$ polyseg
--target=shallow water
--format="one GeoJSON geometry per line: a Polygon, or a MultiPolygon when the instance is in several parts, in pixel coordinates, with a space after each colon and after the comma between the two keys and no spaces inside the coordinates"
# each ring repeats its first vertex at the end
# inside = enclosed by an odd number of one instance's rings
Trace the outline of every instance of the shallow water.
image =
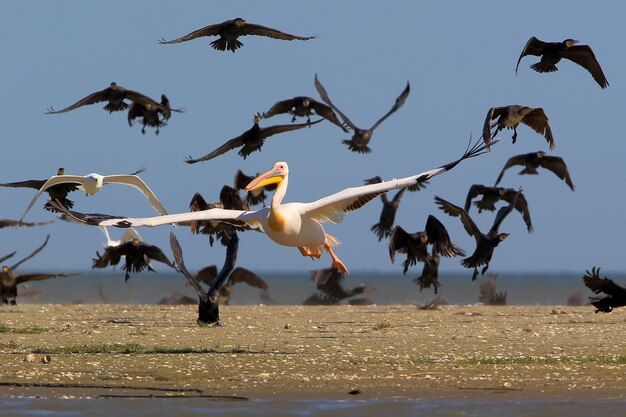
{"type": "MultiPolygon", "coordinates": [[[[185,284],[182,275],[146,272],[132,275],[128,282],[124,282],[122,270],[105,273],[88,272],[78,279],[62,279],[30,283],[28,290],[42,290],[36,299],[18,297],[18,303],[76,303],[154,304],[176,291],[195,298],[193,290],[185,284]]],[[[500,273],[497,277],[497,290],[507,292],[507,303],[513,305],[565,305],[570,294],[581,293],[585,302],[593,293],[584,286],[581,274],[564,272],[540,274],[500,273]]],[[[430,288],[422,291],[412,282],[413,274],[405,276],[400,273],[362,272],[352,272],[344,281],[347,288],[363,285],[376,288],[365,296],[376,304],[422,304],[436,296],[430,288]]],[[[285,273],[257,272],[269,284],[271,296],[280,304],[299,305],[316,290],[307,272],[285,273]]],[[[485,279],[481,277],[472,282],[470,273],[442,273],[439,278],[441,283],[439,294],[452,304],[473,304],[478,302],[480,284],[485,279]]],[[[258,289],[241,284],[234,288],[231,304],[261,304],[258,289]]],[[[615,276],[616,282],[624,282],[623,276],[615,276]]]]}
{"type": "Polygon", "coordinates": [[[401,416],[496,416],[519,417],[526,416],[573,417],[595,415],[625,416],[626,412],[626,401],[618,400],[537,399],[507,400],[443,400],[403,399],[367,400],[307,400],[267,399],[243,401],[217,401],[203,398],[167,399],[75,399],[5,398],[0,400],[0,414],[4,416],[54,416],[65,417],[88,416],[154,416],[158,415],[179,416],[211,415],[222,416],[324,416],[361,417],[391,415],[401,416]]]}

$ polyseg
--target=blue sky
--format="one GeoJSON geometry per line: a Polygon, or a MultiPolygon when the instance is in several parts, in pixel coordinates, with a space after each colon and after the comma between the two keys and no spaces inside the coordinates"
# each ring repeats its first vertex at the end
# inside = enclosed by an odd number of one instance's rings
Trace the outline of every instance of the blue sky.
{"type": "MultiPolygon", "coordinates": [[[[606,271],[622,271],[626,229],[624,218],[623,117],[625,90],[620,78],[626,72],[624,6],[618,3],[526,1],[521,8],[505,2],[362,2],[223,1],[219,2],[42,2],[22,1],[3,4],[0,25],[3,81],[1,106],[4,160],[0,172],[0,182],[48,178],[62,165],[68,174],[117,174],[148,167],[142,176],[170,213],[185,212],[193,194],[200,191],[208,201],[215,201],[223,184],[230,184],[238,167],[248,174],[266,171],[278,160],[288,161],[291,174],[286,201],[313,201],[377,175],[387,179],[415,174],[454,160],[464,151],[470,133],[478,137],[488,108],[512,103],[544,108],[551,122],[558,154],[567,162],[577,191],[573,191],[547,170],[536,177],[515,175],[519,168],[510,169],[501,185],[525,189],[536,232],[528,235],[521,217],[514,212],[500,229],[512,234],[496,251],[490,268],[494,271],[581,271],[598,264],[606,271]],[[412,91],[404,107],[379,127],[370,145],[374,152],[367,155],[352,153],[340,141],[348,136],[329,122],[268,139],[262,151],[242,160],[234,150],[216,159],[190,166],[182,162],[185,155],[202,156],[250,127],[254,113],[266,110],[276,101],[300,95],[318,97],[312,82],[316,72],[333,100],[358,126],[368,127],[389,109],[408,80],[412,91]],[[173,107],[185,106],[186,114],[174,114],[159,136],[127,126],[125,113],[108,114],[97,104],[59,115],[45,115],[46,107],[62,108],[113,81],[156,98],[167,93],[173,107]],[[538,59],[526,56],[516,77],[514,67],[526,41],[533,35],[548,42],[574,38],[592,47],[611,85],[602,91],[586,71],[571,62],[561,62],[556,74],[537,74],[528,67],[538,59]],[[299,35],[319,34],[317,40],[288,42],[257,37],[242,37],[243,47],[235,53],[214,51],[209,44],[214,38],[203,38],[177,45],[158,45],[159,38],[174,39],[200,27],[237,17],[299,35]]],[[[432,200],[435,194],[462,206],[468,187],[475,183],[492,184],[507,159],[516,154],[548,149],[543,138],[522,125],[516,145],[511,143],[509,130],[489,155],[462,163],[452,171],[434,179],[425,191],[405,194],[395,222],[410,231],[422,230],[429,213],[445,223],[454,242],[471,254],[475,245],[457,220],[438,210],[432,200]]],[[[101,250],[104,239],[99,229],[57,221],[49,227],[1,230],[0,252],[25,256],[51,233],[50,246],[22,269],[89,269],[96,250],[101,250]]],[[[379,199],[325,229],[343,242],[336,252],[352,271],[400,270],[401,265],[390,265],[386,241],[380,242],[368,228],[378,221],[381,205],[379,199]]],[[[315,263],[292,248],[280,247],[256,232],[241,235],[239,263],[256,270],[307,270],[330,266],[328,255],[315,263]]],[[[70,196],[78,210],[142,217],[155,215],[145,198],[131,188],[113,185],[88,198],[78,192],[70,196]]],[[[176,231],[191,267],[223,262],[223,248],[209,248],[206,239],[179,227],[176,231]]],[[[35,190],[1,188],[2,218],[18,218],[35,194],[35,190]]],[[[139,230],[146,241],[168,250],[169,226],[139,230]]],[[[42,197],[28,215],[29,222],[55,218],[42,209],[42,197]]],[[[494,215],[479,214],[470,211],[483,231],[489,229],[494,215]]],[[[463,271],[458,258],[442,260],[442,271],[463,271]]],[[[262,126],[291,122],[288,116],[263,120],[262,126]]]]}

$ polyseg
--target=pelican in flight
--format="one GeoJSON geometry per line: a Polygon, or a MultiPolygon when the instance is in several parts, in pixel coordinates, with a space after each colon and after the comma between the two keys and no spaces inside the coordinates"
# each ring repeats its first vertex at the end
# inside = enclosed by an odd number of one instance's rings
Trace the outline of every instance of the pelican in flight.
{"type": "Polygon", "coordinates": [[[59,184],[77,184],[77,187],[85,191],[86,195],[92,195],[100,191],[104,184],[109,184],[113,183],[129,185],[137,189],[147,197],[156,211],[162,215],[167,215],[166,211],[156,196],[140,177],[134,174],[144,171],[142,169],[132,174],[109,175],[105,176],[95,173],[91,173],[85,176],[69,175],[56,175],[49,178],[41,187],[30,203],[20,219],[20,223],[23,221],[26,215],[41,194],[49,188],[59,184]]]}
{"type": "Polygon", "coordinates": [[[321,199],[308,203],[282,203],[287,191],[289,170],[287,162],[277,162],[270,170],[256,178],[246,186],[245,190],[250,191],[274,183],[278,186],[272,197],[270,206],[255,211],[245,210],[231,210],[215,208],[201,211],[146,218],[113,218],[113,216],[79,216],[78,220],[94,225],[123,227],[154,226],[172,223],[200,220],[210,220],[247,225],[265,232],[270,239],[283,246],[297,247],[302,255],[319,259],[324,250],[328,251],[332,259],[332,266],[347,274],[347,268],[334,252],[333,247],[339,244],[339,240],[324,231],[322,223],[339,223],[347,213],[358,209],[373,199],[390,190],[398,189],[426,181],[435,176],[450,170],[463,160],[480,155],[488,151],[488,145],[482,145],[478,141],[466,150],[462,157],[455,161],[425,172],[404,178],[368,185],[349,188],[321,199]]]}

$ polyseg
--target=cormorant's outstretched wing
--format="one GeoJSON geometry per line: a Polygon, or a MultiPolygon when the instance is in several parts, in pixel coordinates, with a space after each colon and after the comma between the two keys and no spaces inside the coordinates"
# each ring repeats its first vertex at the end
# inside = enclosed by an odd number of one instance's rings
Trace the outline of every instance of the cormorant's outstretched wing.
{"type": "Polygon", "coordinates": [[[47,179],[43,179],[45,180],[30,180],[22,181],[7,183],[1,183],[0,186],[4,187],[23,188],[28,188],[39,189],[46,183],[47,179]]]}
{"type": "Polygon", "coordinates": [[[68,273],[48,274],[36,273],[19,275],[16,280],[17,284],[30,281],[38,281],[57,278],[66,277],[70,277],[77,276],[83,274],[82,273],[68,273]]]}
{"type": "Polygon", "coordinates": [[[410,234],[404,230],[401,226],[397,225],[394,228],[391,234],[389,242],[389,254],[391,262],[395,264],[395,253],[398,252],[402,253],[406,253],[412,239],[410,234]]]}
{"type": "Polygon", "coordinates": [[[172,44],[184,42],[200,37],[207,36],[215,36],[219,35],[225,24],[233,21],[228,21],[220,23],[209,25],[205,27],[201,28],[181,37],[177,38],[173,40],[167,41],[164,38],[159,41],[160,44],[172,44]]]}
{"type": "Polygon", "coordinates": [[[433,244],[433,254],[439,254],[448,257],[461,256],[466,255],[464,251],[455,245],[453,244],[445,227],[435,216],[429,214],[426,224],[425,229],[428,239],[428,243],[433,244]]]}
{"type": "Polygon", "coordinates": [[[501,224],[508,215],[512,212],[515,207],[515,200],[508,205],[500,208],[497,213],[493,224],[491,228],[489,233],[492,234],[498,233],[499,228],[501,224]]]}
{"type": "Polygon", "coordinates": [[[286,33],[273,28],[268,27],[257,24],[245,23],[242,30],[242,36],[249,35],[263,36],[283,40],[308,40],[316,38],[316,35],[305,37],[299,36],[286,33]]]}
{"type": "Polygon", "coordinates": [[[512,189],[506,189],[506,190],[502,198],[510,203],[515,203],[515,209],[522,214],[523,219],[527,227],[528,232],[532,232],[533,228],[530,213],[528,206],[528,203],[523,193],[520,191],[512,189]]]}
{"type": "Polygon", "coordinates": [[[23,222],[21,223],[16,220],[4,219],[0,219],[0,228],[4,228],[9,226],[18,227],[18,226],[23,227],[31,227],[35,226],[46,225],[51,223],[54,221],[40,222],[23,222]]]}
{"type": "Polygon", "coordinates": [[[47,244],[51,235],[48,234],[43,244],[32,252],[32,253],[15,264],[9,268],[10,271],[14,271],[18,266],[30,259],[39,253],[47,244]]]}
{"type": "Polygon", "coordinates": [[[210,265],[196,272],[195,277],[199,282],[204,282],[206,285],[211,286],[218,272],[216,265],[210,265]]]}
{"type": "Polygon", "coordinates": [[[16,251],[13,252],[8,254],[1,257],[0,258],[0,263],[1,263],[9,259],[15,255],[16,253],[16,251]]]}
{"type": "Polygon", "coordinates": [[[525,163],[525,154],[520,154],[509,158],[499,175],[494,185],[495,186],[497,186],[501,180],[506,170],[511,167],[517,165],[524,165],[525,163]]]}
{"type": "Polygon", "coordinates": [[[550,127],[549,120],[543,108],[536,108],[527,114],[522,118],[521,122],[532,128],[536,132],[542,135],[547,141],[549,145],[550,149],[554,149],[555,145],[554,138],[550,127]]]}
{"type": "Polygon", "coordinates": [[[608,80],[606,78],[591,48],[587,45],[574,45],[562,51],[562,57],[570,60],[583,67],[592,75],[594,79],[603,89],[609,86],[608,80]]]}
{"type": "Polygon", "coordinates": [[[547,156],[547,155],[540,159],[540,165],[544,168],[549,170],[558,176],[560,179],[565,181],[572,191],[574,191],[574,186],[569,173],[566,165],[564,161],[561,157],[553,156],[547,156]]]}
{"type": "Polygon", "coordinates": [[[614,296],[626,294],[626,289],[617,284],[612,280],[606,277],[602,278],[599,276],[600,271],[600,267],[593,267],[591,274],[588,270],[583,278],[585,285],[595,293],[603,293],[614,296]]]}
{"type": "Polygon", "coordinates": [[[81,99],[75,103],[63,109],[55,111],[56,110],[51,109],[45,113],[48,114],[57,114],[61,113],[68,112],[82,106],[87,105],[95,104],[95,103],[107,101],[111,90],[112,88],[108,87],[104,89],[93,93],[81,99]]]}
{"type": "Polygon", "coordinates": [[[157,261],[161,262],[175,269],[176,267],[167,257],[160,248],[154,245],[143,244],[143,251],[146,256],[151,259],[157,261]]]}
{"type": "Polygon", "coordinates": [[[476,197],[480,195],[484,194],[488,187],[485,186],[480,184],[473,184],[468,191],[466,198],[464,209],[467,212],[469,212],[471,205],[471,201],[476,197]]]}
{"type": "Polygon", "coordinates": [[[517,74],[520,61],[523,57],[529,55],[540,56],[544,53],[544,48],[549,44],[542,41],[533,36],[527,41],[527,42],[518,59],[515,71],[516,71],[516,75],[517,74]]]}
{"type": "Polygon", "coordinates": [[[265,281],[259,276],[253,272],[242,267],[238,267],[231,273],[228,279],[232,285],[239,283],[245,283],[251,286],[259,288],[266,291],[270,288],[265,281]]]}
{"type": "Polygon", "coordinates": [[[372,126],[370,130],[374,130],[387,118],[392,114],[401,108],[404,104],[410,92],[410,85],[407,80],[407,85],[401,94],[397,97],[395,102],[391,109],[372,126]]]}
{"type": "Polygon", "coordinates": [[[435,201],[442,211],[451,216],[455,217],[459,217],[466,231],[469,235],[474,237],[477,242],[482,237],[482,233],[466,211],[462,208],[455,205],[435,195],[435,201]]]}
{"type": "Polygon", "coordinates": [[[243,137],[241,135],[228,141],[224,144],[208,154],[199,158],[193,158],[189,156],[185,158],[185,162],[189,164],[193,164],[198,162],[210,160],[231,150],[240,147],[244,145],[243,137]]]}
{"type": "Polygon", "coordinates": [[[315,76],[315,86],[322,100],[333,110],[339,114],[342,119],[349,127],[355,131],[359,129],[351,120],[332,103],[327,92],[321,83],[318,79],[317,74],[315,76]]]}

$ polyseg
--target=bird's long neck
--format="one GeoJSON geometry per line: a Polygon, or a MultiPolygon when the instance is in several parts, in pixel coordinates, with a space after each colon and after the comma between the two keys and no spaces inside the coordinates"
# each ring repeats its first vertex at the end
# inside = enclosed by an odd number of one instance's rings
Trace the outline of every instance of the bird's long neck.
{"type": "Polygon", "coordinates": [[[284,230],[285,224],[285,220],[283,216],[280,211],[281,203],[286,193],[287,188],[288,184],[288,176],[285,176],[283,180],[279,183],[272,197],[272,200],[270,206],[270,212],[268,218],[268,224],[270,228],[276,231],[284,230]]]}

